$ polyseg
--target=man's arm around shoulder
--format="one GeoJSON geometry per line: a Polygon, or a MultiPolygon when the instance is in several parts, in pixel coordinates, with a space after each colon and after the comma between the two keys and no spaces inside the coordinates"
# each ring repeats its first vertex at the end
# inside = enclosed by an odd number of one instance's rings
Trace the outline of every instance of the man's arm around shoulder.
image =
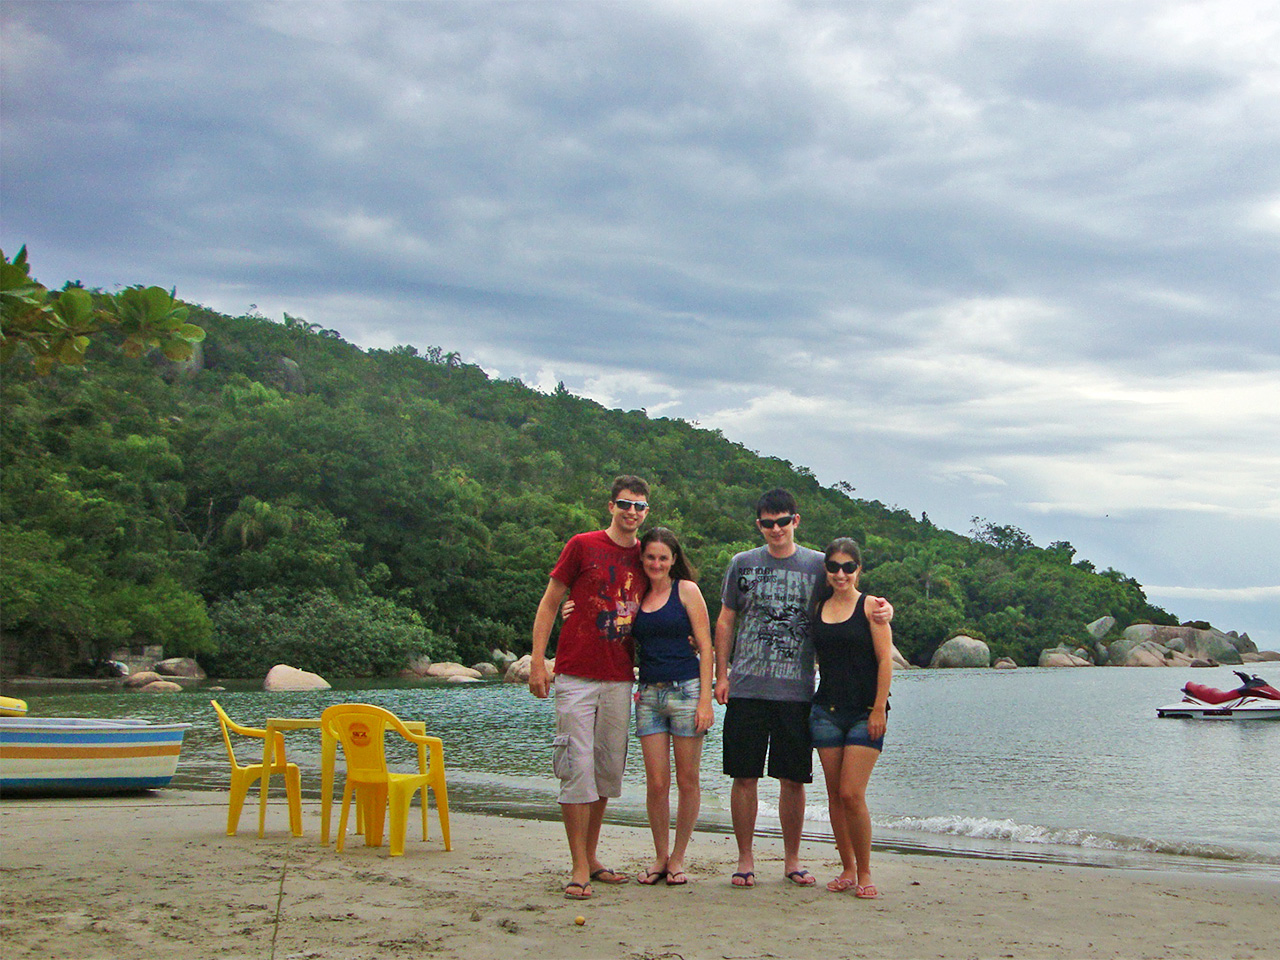
{"type": "Polygon", "coordinates": [[[894,607],[886,598],[867,595],[867,608],[870,612],[871,619],[875,624],[886,625],[891,622],[894,614],[894,607]]]}

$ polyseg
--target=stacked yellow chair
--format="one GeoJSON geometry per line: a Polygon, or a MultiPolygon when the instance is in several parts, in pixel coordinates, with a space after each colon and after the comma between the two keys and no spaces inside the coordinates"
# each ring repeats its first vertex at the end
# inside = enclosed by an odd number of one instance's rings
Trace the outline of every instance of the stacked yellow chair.
{"type": "MultiPolygon", "coordinates": [[[[227,836],[236,836],[239,820],[247,793],[251,786],[263,777],[264,763],[242,765],[238,762],[231,734],[265,741],[265,729],[242,726],[231,720],[216,700],[210,702],[218,717],[231,766],[230,802],[228,815],[227,836]]],[[[283,734],[277,732],[269,766],[271,775],[284,774],[291,832],[296,836],[302,835],[300,770],[297,765],[286,761],[283,734]]]]}
{"type": "Polygon", "coordinates": [[[343,850],[351,799],[357,800],[358,819],[363,819],[366,846],[381,846],[385,813],[390,812],[390,856],[403,855],[409,808],[414,793],[422,791],[423,839],[427,839],[427,790],[434,792],[445,850],[451,850],[447,790],[443,757],[443,744],[440,738],[413,733],[390,711],[368,704],[339,704],[326,708],[321,717],[322,730],[341,744],[347,768],[336,845],[337,852],[343,850]],[[413,774],[391,773],[386,762],[384,735],[389,728],[417,746],[429,749],[429,759],[425,771],[413,774]]]}

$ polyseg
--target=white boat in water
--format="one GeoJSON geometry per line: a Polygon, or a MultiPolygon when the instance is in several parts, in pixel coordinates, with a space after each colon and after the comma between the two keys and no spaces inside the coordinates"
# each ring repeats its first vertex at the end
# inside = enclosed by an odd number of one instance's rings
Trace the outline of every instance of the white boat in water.
{"type": "Polygon", "coordinates": [[[45,718],[0,716],[0,794],[95,794],[135,791],[167,786],[174,775],[188,723],[153,723],[144,720],[67,718],[45,718]]]}
{"type": "Polygon", "coordinates": [[[1157,717],[1226,720],[1280,720],[1280,692],[1258,677],[1235,671],[1242,681],[1241,685],[1231,690],[1223,690],[1192,682],[1187,683],[1183,688],[1184,697],[1182,701],[1157,708],[1157,717]]]}

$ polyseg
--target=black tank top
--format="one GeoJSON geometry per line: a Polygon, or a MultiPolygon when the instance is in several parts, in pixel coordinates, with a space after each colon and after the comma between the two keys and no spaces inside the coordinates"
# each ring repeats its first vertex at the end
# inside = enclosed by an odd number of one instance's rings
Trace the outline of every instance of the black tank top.
{"type": "Polygon", "coordinates": [[[869,711],[875,703],[878,675],[878,662],[865,612],[866,593],[861,593],[848,620],[838,623],[825,623],[820,614],[813,619],[812,633],[820,674],[819,686],[814,698],[815,703],[847,710],[869,711]]]}

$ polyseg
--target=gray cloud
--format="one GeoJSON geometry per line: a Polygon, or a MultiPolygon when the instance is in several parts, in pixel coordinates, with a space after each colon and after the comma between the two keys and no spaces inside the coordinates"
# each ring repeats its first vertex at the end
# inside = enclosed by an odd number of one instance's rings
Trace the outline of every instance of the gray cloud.
{"type": "Polygon", "coordinates": [[[4,249],[26,242],[43,281],[177,284],[180,294],[230,312],[289,310],[369,346],[444,344],[493,371],[547,388],[559,381],[611,404],[698,420],[748,444],[965,531],[973,514],[1022,525],[1040,542],[1070,538],[1087,557],[1163,587],[1183,617],[1209,603],[1222,624],[1280,638],[1264,588],[1280,583],[1278,421],[1280,158],[1280,31],[1266,3],[1097,2],[655,3],[5,3],[3,16],[4,249]]]}

